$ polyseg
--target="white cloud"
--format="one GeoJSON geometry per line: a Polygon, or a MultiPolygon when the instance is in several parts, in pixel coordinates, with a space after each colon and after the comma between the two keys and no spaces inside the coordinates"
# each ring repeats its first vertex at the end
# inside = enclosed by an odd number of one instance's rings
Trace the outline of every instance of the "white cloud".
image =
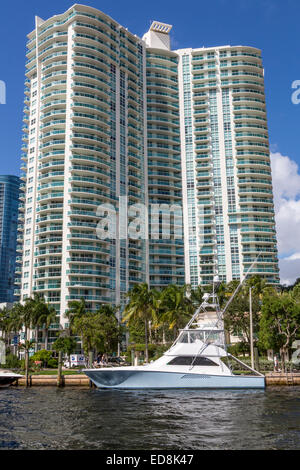
{"type": "Polygon", "coordinates": [[[279,202],[283,199],[287,200],[294,199],[298,196],[300,196],[300,179],[299,168],[296,162],[291,159],[287,156],[283,156],[278,152],[274,153],[271,153],[271,159],[273,178],[273,182],[275,193],[275,201],[279,202]]]}
{"type": "Polygon", "coordinates": [[[288,261],[291,261],[300,260],[300,253],[295,253],[290,256],[283,259],[285,260],[288,261]]]}
{"type": "Polygon", "coordinates": [[[294,260],[284,259],[280,259],[279,261],[280,273],[281,283],[287,285],[293,284],[294,283],[296,279],[300,277],[300,259],[294,260]]]}
{"type": "Polygon", "coordinates": [[[281,279],[283,283],[291,283],[300,276],[300,181],[299,167],[296,162],[291,159],[287,156],[283,156],[279,152],[271,153],[271,159],[273,179],[275,209],[279,255],[282,259],[280,261],[280,269],[281,279]]]}

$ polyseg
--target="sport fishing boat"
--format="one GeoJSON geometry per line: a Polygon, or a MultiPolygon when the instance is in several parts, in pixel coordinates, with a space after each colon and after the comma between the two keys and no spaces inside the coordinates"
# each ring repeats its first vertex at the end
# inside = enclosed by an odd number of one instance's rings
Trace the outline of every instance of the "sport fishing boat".
{"type": "Polygon", "coordinates": [[[165,352],[163,356],[148,365],[84,370],[85,373],[98,388],[109,389],[214,389],[263,389],[265,385],[265,376],[251,368],[227,352],[223,317],[224,313],[236,294],[238,289],[230,299],[224,309],[220,309],[218,297],[216,291],[219,282],[217,275],[214,280],[213,292],[204,294],[202,303],[184,329],[180,330],[178,337],[169,350],[165,352]]]}
{"type": "Polygon", "coordinates": [[[12,372],[1,369],[0,370],[0,388],[4,388],[9,386],[14,383],[17,379],[22,377],[22,375],[16,374],[12,372]]]}

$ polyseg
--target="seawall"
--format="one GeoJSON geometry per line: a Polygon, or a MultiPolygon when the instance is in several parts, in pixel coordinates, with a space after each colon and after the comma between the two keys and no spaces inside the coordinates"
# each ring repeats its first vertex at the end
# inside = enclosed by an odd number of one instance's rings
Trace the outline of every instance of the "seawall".
{"type": "MultiPolygon", "coordinates": [[[[63,375],[60,383],[58,383],[58,379],[56,375],[29,375],[29,386],[93,386],[93,385],[89,378],[81,373],[77,375],[63,375]]],[[[300,373],[277,373],[274,372],[266,374],[266,386],[295,386],[300,385],[300,373]]],[[[25,386],[25,377],[19,379],[14,385],[25,386]]]]}

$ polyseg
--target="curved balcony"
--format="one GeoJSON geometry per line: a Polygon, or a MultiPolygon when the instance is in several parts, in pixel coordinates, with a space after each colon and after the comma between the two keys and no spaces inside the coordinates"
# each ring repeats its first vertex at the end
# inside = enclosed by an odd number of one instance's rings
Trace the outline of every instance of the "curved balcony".
{"type": "Polygon", "coordinates": [[[40,115],[41,122],[45,123],[51,121],[54,117],[60,119],[62,119],[66,117],[66,111],[65,107],[61,107],[59,110],[57,107],[55,107],[50,111],[40,115]]]}
{"type": "Polygon", "coordinates": [[[73,57],[74,62],[73,60],[72,66],[73,72],[75,75],[77,72],[81,73],[85,73],[92,74],[99,77],[103,80],[105,80],[109,81],[109,74],[107,68],[102,66],[101,68],[93,64],[96,63],[97,65],[97,59],[96,61],[92,59],[91,58],[90,63],[86,61],[84,57],[76,56],[78,57],[73,57]]]}
{"type": "Polygon", "coordinates": [[[66,71],[67,67],[67,57],[65,56],[60,58],[62,59],[60,60],[55,60],[46,65],[42,66],[42,77],[51,74],[49,73],[53,73],[58,72],[62,70],[66,71]]]}

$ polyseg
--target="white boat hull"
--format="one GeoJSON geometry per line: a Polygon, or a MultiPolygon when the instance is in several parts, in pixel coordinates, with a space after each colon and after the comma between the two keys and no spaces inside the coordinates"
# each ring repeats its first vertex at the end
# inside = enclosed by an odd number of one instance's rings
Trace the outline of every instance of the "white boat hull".
{"type": "Polygon", "coordinates": [[[118,368],[109,370],[105,369],[98,370],[92,369],[83,371],[98,388],[113,389],[186,389],[261,389],[265,388],[265,380],[264,376],[230,375],[231,376],[223,375],[201,374],[193,373],[171,372],[160,371],[128,369],[124,370],[118,368]]]}
{"type": "Polygon", "coordinates": [[[15,374],[10,375],[8,374],[0,374],[0,388],[6,388],[13,384],[17,379],[22,377],[21,375],[15,374]]]}

